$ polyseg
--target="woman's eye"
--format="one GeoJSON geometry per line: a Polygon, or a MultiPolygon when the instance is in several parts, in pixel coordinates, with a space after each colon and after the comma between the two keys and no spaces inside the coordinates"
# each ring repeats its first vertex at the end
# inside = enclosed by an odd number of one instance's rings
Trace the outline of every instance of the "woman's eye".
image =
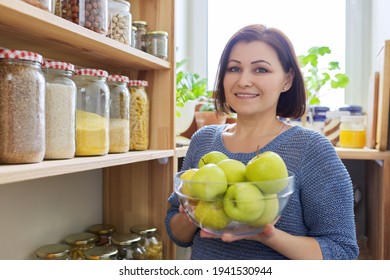
{"type": "Polygon", "coordinates": [[[240,68],[235,66],[231,67],[228,67],[228,72],[239,72],[240,70],[240,68]]]}
{"type": "Polygon", "coordinates": [[[258,73],[264,73],[268,72],[268,70],[262,67],[259,67],[255,69],[255,72],[258,73]]]}

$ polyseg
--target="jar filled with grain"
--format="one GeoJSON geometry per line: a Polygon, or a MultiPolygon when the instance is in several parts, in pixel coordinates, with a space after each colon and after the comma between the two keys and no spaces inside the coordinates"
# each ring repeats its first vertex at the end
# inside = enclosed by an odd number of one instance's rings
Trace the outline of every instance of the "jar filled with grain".
{"type": "Polygon", "coordinates": [[[45,79],[41,68],[43,61],[42,56],[36,53],[22,50],[18,50],[0,49],[0,163],[12,164],[23,163],[34,163],[43,161],[45,153],[45,79]]]}
{"type": "Polygon", "coordinates": [[[148,82],[144,80],[129,80],[130,98],[130,150],[147,150],[149,146],[149,101],[146,89],[148,82]]]}
{"type": "Polygon", "coordinates": [[[88,249],[85,252],[85,258],[88,260],[116,260],[117,258],[118,251],[116,247],[112,245],[106,245],[108,246],[103,246],[95,247],[88,249]]]}
{"type": "Polygon", "coordinates": [[[51,13],[52,11],[52,0],[22,0],[25,2],[31,5],[46,11],[51,13]]]}
{"type": "Polygon", "coordinates": [[[101,246],[110,245],[112,236],[115,231],[115,226],[110,224],[94,224],[89,227],[87,231],[96,235],[96,239],[97,237],[96,246],[101,246]]]}
{"type": "Polygon", "coordinates": [[[108,83],[110,90],[110,144],[109,153],[121,153],[129,151],[130,135],[130,124],[129,120],[130,116],[129,110],[130,102],[130,94],[127,85],[130,79],[126,76],[118,75],[108,75],[108,83]]]}
{"type": "Polygon", "coordinates": [[[38,248],[35,253],[37,258],[37,259],[44,260],[68,260],[69,258],[70,246],[69,246],[65,244],[59,243],[57,244],[50,244],[44,245],[38,248]]]}
{"type": "Polygon", "coordinates": [[[112,238],[112,244],[115,245],[118,250],[118,259],[123,260],[146,260],[146,251],[144,247],[140,244],[141,238],[139,235],[131,233],[121,233],[119,234],[114,234],[112,238]]]}
{"type": "Polygon", "coordinates": [[[76,156],[83,156],[104,155],[108,154],[109,148],[109,107],[110,91],[107,82],[108,73],[106,71],[98,69],[90,69],[76,69],[75,72],[74,79],[77,88],[76,131],[76,156]]]}
{"type": "Polygon", "coordinates": [[[130,228],[130,232],[137,234],[141,236],[141,242],[140,240],[141,245],[145,248],[146,252],[146,258],[149,260],[162,260],[163,258],[163,244],[159,237],[158,232],[156,227],[144,225],[138,225],[130,228]]]}
{"type": "Polygon", "coordinates": [[[49,60],[45,60],[43,64],[43,72],[45,76],[46,84],[45,109],[46,133],[46,144],[45,159],[64,159],[73,158],[75,154],[75,123],[76,101],[76,86],[72,78],[74,71],[74,65],[69,63],[49,60]]]}
{"type": "Polygon", "coordinates": [[[86,259],[85,252],[87,250],[94,247],[95,245],[96,240],[96,236],[92,233],[86,232],[80,232],[82,233],[77,233],[69,235],[65,237],[65,242],[69,247],[70,245],[70,251],[69,255],[71,260],[81,260],[86,259]]]}
{"type": "Polygon", "coordinates": [[[150,54],[165,60],[169,59],[168,58],[168,33],[164,31],[151,31],[146,33],[145,41],[146,47],[146,52],[150,54]]]}
{"type": "Polygon", "coordinates": [[[91,30],[104,35],[107,35],[108,27],[108,0],[58,0],[62,2],[61,3],[60,14],[56,14],[65,19],[80,25],[91,30]]]}
{"type": "Polygon", "coordinates": [[[146,47],[145,38],[147,31],[147,23],[148,22],[139,20],[137,21],[133,21],[132,24],[134,26],[138,29],[136,29],[135,40],[135,48],[139,49],[143,51],[146,51],[146,47]]]}
{"type": "Polygon", "coordinates": [[[123,0],[108,0],[108,23],[109,21],[108,30],[108,37],[127,45],[131,44],[131,33],[130,27],[131,29],[132,16],[130,12],[130,2],[123,0]]]}

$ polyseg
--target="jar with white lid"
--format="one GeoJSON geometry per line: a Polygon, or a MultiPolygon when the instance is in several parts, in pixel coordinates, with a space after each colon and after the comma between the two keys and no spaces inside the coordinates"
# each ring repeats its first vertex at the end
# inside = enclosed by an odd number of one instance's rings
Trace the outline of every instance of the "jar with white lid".
{"type": "Polygon", "coordinates": [[[340,147],[345,148],[363,148],[366,143],[366,134],[365,115],[351,115],[349,116],[341,116],[340,133],[340,147]]]}
{"type": "Polygon", "coordinates": [[[130,98],[130,150],[147,150],[149,146],[149,101],[146,89],[148,82],[144,80],[129,80],[130,98]]]}
{"type": "Polygon", "coordinates": [[[129,110],[130,102],[130,94],[127,85],[130,79],[126,76],[120,75],[108,75],[108,83],[110,90],[110,144],[109,153],[121,153],[129,151],[130,135],[130,114],[129,110]]]}
{"type": "Polygon", "coordinates": [[[21,0],[29,4],[38,8],[46,11],[51,13],[53,9],[52,4],[52,0],[21,0]]]}
{"type": "Polygon", "coordinates": [[[106,71],[98,69],[76,69],[74,79],[77,89],[77,94],[76,127],[76,156],[83,156],[104,155],[108,154],[109,148],[109,109],[110,91],[107,82],[108,73],[106,71]]]}
{"type": "Polygon", "coordinates": [[[146,45],[145,38],[147,31],[147,22],[145,21],[139,20],[131,22],[133,23],[131,24],[136,27],[135,42],[135,48],[139,49],[143,51],[146,51],[146,45]]]}
{"type": "Polygon", "coordinates": [[[168,58],[168,33],[164,31],[151,31],[146,33],[145,46],[147,54],[148,53],[155,56],[165,60],[169,59],[168,58]]]}
{"type": "Polygon", "coordinates": [[[23,163],[33,163],[40,162],[44,159],[45,151],[45,78],[42,72],[43,57],[39,54],[28,51],[20,50],[0,49],[0,163],[12,164],[23,163]]]}
{"type": "Polygon", "coordinates": [[[131,31],[130,29],[132,25],[132,16],[130,12],[130,7],[131,7],[129,2],[124,0],[108,0],[108,32],[107,37],[111,38],[124,44],[129,45],[131,44],[131,31]]]}
{"type": "Polygon", "coordinates": [[[76,147],[75,143],[76,103],[76,86],[73,80],[74,65],[66,62],[55,61],[49,60],[45,60],[43,64],[43,72],[45,76],[46,84],[45,109],[46,133],[46,144],[45,159],[66,159],[74,157],[76,147]]]}

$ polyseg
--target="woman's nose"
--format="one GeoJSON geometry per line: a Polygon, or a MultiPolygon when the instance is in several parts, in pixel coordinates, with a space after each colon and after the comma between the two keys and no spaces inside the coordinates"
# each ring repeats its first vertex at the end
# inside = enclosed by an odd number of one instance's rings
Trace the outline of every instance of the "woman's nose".
{"type": "Polygon", "coordinates": [[[251,87],[253,84],[251,79],[250,74],[244,71],[243,73],[242,71],[238,81],[238,86],[242,88],[251,87]]]}

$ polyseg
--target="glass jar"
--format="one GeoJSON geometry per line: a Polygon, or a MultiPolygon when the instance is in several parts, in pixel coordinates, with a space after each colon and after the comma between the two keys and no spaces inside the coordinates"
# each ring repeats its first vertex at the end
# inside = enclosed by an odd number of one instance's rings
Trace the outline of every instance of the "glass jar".
{"type": "Polygon", "coordinates": [[[146,88],[148,86],[148,82],[144,80],[129,80],[130,98],[130,150],[147,150],[149,145],[149,100],[147,95],[146,88]]]}
{"type": "Polygon", "coordinates": [[[345,148],[363,148],[366,143],[366,133],[365,120],[365,116],[353,115],[348,116],[341,116],[340,133],[340,147],[345,148]]]}
{"type": "Polygon", "coordinates": [[[126,76],[118,75],[109,75],[107,80],[110,90],[110,143],[109,153],[121,153],[129,151],[130,135],[130,124],[129,120],[130,116],[129,110],[130,102],[130,94],[127,85],[130,79],[126,76]]]}
{"type": "Polygon", "coordinates": [[[309,107],[309,120],[308,127],[323,134],[324,125],[326,117],[326,112],[330,110],[330,108],[329,107],[321,106],[311,106],[313,107],[309,107]]]}
{"type": "Polygon", "coordinates": [[[12,164],[41,162],[45,154],[45,79],[41,67],[43,60],[42,56],[36,53],[20,50],[0,49],[0,163],[12,164]]]}
{"type": "Polygon", "coordinates": [[[149,260],[162,260],[163,258],[163,244],[159,237],[158,233],[157,228],[151,226],[143,225],[139,225],[130,228],[130,232],[137,234],[142,237],[141,238],[141,245],[145,248],[146,252],[146,258],[149,260]]]}
{"type": "Polygon", "coordinates": [[[76,69],[74,79],[77,89],[77,94],[76,127],[76,156],[81,156],[104,155],[108,154],[109,148],[109,102],[110,94],[107,82],[108,73],[106,71],[97,69],[76,69]]]}
{"type": "Polygon", "coordinates": [[[116,247],[112,245],[109,245],[105,246],[93,247],[91,248],[86,250],[85,253],[85,258],[88,260],[116,260],[117,258],[118,251],[116,247]]]}
{"type": "Polygon", "coordinates": [[[36,250],[36,257],[41,260],[68,260],[69,258],[70,247],[68,245],[59,243],[57,244],[50,244],[44,245],[40,247],[36,250]]]}
{"type": "Polygon", "coordinates": [[[62,159],[73,158],[75,154],[75,129],[76,97],[76,86],[72,78],[74,70],[74,65],[69,63],[56,61],[46,60],[43,64],[43,72],[45,76],[46,84],[45,106],[46,136],[46,146],[45,159],[62,159]]]}
{"type": "Polygon", "coordinates": [[[131,47],[134,47],[135,49],[136,44],[136,40],[137,26],[136,28],[133,24],[131,27],[131,38],[130,43],[131,47]]]}
{"type": "Polygon", "coordinates": [[[168,58],[168,33],[164,31],[151,31],[146,33],[146,37],[145,41],[146,47],[146,52],[150,54],[165,60],[169,59],[168,58]]]}
{"type": "Polygon", "coordinates": [[[36,7],[51,13],[52,11],[52,0],[22,0],[25,2],[36,7]]]}
{"type": "Polygon", "coordinates": [[[123,233],[121,234],[114,234],[112,238],[112,244],[115,245],[118,250],[118,259],[123,260],[123,259],[128,260],[146,260],[146,251],[144,247],[140,243],[141,238],[139,235],[131,233],[123,233]]]}
{"type": "Polygon", "coordinates": [[[339,141],[340,132],[341,116],[348,116],[350,113],[347,111],[327,111],[326,114],[326,118],[324,124],[324,131],[323,129],[324,134],[335,147],[339,147],[340,146],[339,141]]]}
{"type": "Polygon", "coordinates": [[[115,231],[115,226],[110,224],[94,224],[96,225],[92,225],[88,228],[88,232],[95,234],[97,240],[96,242],[96,246],[101,246],[110,245],[112,236],[115,231]]]}
{"type": "Polygon", "coordinates": [[[107,35],[108,27],[108,10],[107,6],[108,0],[61,0],[61,7],[59,16],[65,19],[80,25],[91,30],[104,35],[107,35]]]}
{"type": "Polygon", "coordinates": [[[71,260],[81,260],[86,259],[85,252],[87,250],[94,247],[95,245],[96,240],[96,236],[92,233],[84,232],[80,233],[77,233],[69,235],[65,238],[65,243],[70,246],[70,251],[69,255],[71,260]]]}
{"type": "Polygon", "coordinates": [[[132,24],[134,26],[137,28],[135,36],[135,48],[139,49],[143,51],[146,51],[146,47],[145,38],[147,31],[147,22],[145,21],[133,21],[132,24]]]}
{"type": "Polygon", "coordinates": [[[124,44],[129,45],[131,41],[130,32],[130,28],[132,20],[132,16],[130,12],[130,2],[123,0],[108,0],[108,32],[107,37],[111,38],[124,44]]]}

